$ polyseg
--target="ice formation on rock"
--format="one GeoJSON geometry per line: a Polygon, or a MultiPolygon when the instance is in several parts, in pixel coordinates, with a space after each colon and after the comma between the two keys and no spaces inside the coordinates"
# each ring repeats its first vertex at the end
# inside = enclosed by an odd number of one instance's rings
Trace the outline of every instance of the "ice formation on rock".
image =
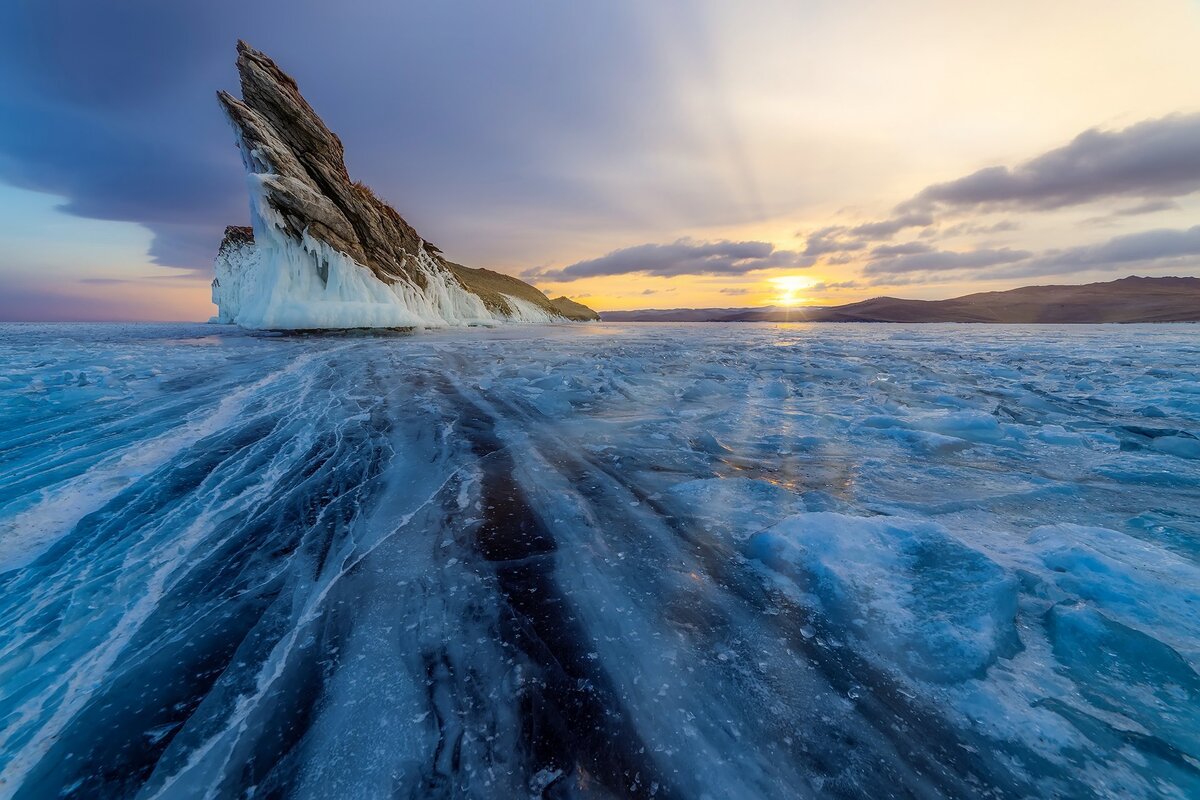
{"type": "Polygon", "coordinates": [[[237,60],[243,100],[220,91],[218,97],[235,130],[247,174],[252,228],[230,227],[216,259],[213,299],[220,309],[215,320],[257,329],[298,329],[436,327],[521,322],[555,322],[572,317],[559,311],[542,292],[509,276],[453,265],[364,184],[349,179],[342,144],[301,96],[294,81],[263,54],[239,42],[237,60]]]}

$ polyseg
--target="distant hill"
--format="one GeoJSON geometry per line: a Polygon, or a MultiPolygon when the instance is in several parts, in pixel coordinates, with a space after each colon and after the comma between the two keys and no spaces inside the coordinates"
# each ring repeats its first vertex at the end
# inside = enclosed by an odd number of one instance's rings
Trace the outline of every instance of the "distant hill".
{"type": "Polygon", "coordinates": [[[1014,324],[1115,323],[1200,321],[1200,277],[1168,277],[1156,278],[1131,276],[1120,280],[1082,285],[1033,286],[1004,291],[978,293],[950,299],[930,301],[883,297],[833,307],[775,307],[732,309],[685,309],[601,312],[604,321],[654,321],[885,322],[908,323],[965,322],[1014,324]]]}
{"type": "Polygon", "coordinates": [[[550,300],[551,304],[558,313],[572,321],[590,321],[599,320],[600,316],[590,308],[565,296],[561,296],[550,300]]]}
{"type": "Polygon", "coordinates": [[[746,314],[765,314],[774,311],[783,312],[783,307],[762,307],[760,308],[712,308],[648,309],[625,311],[600,312],[601,319],[608,321],[640,321],[685,322],[746,321],[746,314]]]}

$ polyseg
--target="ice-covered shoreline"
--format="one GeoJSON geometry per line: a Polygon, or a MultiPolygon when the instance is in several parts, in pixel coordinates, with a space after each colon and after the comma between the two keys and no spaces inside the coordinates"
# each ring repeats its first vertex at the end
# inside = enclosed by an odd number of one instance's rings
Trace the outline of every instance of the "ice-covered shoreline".
{"type": "Polygon", "coordinates": [[[1200,443],[1200,343],[1181,326],[1010,328],[841,325],[604,325],[431,332],[409,337],[265,337],[221,326],[1,326],[0,443],[0,766],[13,796],[191,796],[273,791],[300,796],[434,795],[442,786],[473,797],[606,793],[651,796],[1192,796],[1199,788],[1200,443]]]}
{"type": "Polygon", "coordinates": [[[276,213],[261,194],[252,194],[253,237],[250,241],[224,242],[215,262],[212,299],[219,309],[212,321],[236,324],[252,330],[432,328],[568,322],[564,318],[514,296],[503,295],[511,313],[503,314],[490,310],[479,296],[468,291],[422,250],[414,258],[426,282],[420,287],[404,279],[387,284],[349,256],[306,234],[298,240],[284,234],[276,213]]]}

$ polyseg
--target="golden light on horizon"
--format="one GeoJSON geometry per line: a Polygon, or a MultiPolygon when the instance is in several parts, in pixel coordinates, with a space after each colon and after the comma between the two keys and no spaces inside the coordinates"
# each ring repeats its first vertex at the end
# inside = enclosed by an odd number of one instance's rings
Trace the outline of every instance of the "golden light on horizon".
{"type": "Polygon", "coordinates": [[[785,306],[796,306],[804,304],[808,298],[802,296],[797,293],[813,286],[816,282],[807,276],[788,275],[768,279],[780,294],[772,299],[773,304],[785,306]]]}

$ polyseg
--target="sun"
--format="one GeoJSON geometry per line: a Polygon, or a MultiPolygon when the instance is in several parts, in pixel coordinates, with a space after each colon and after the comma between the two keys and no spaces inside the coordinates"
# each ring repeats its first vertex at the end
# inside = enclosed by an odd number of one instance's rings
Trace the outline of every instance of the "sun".
{"type": "Polygon", "coordinates": [[[813,279],[802,276],[790,275],[768,279],[775,286],[779,293],[773,300],[774,304],[785,306],[794,306],[803,304],[807,299],[797,293],[812,286],[816,283],[813,279]]]}

